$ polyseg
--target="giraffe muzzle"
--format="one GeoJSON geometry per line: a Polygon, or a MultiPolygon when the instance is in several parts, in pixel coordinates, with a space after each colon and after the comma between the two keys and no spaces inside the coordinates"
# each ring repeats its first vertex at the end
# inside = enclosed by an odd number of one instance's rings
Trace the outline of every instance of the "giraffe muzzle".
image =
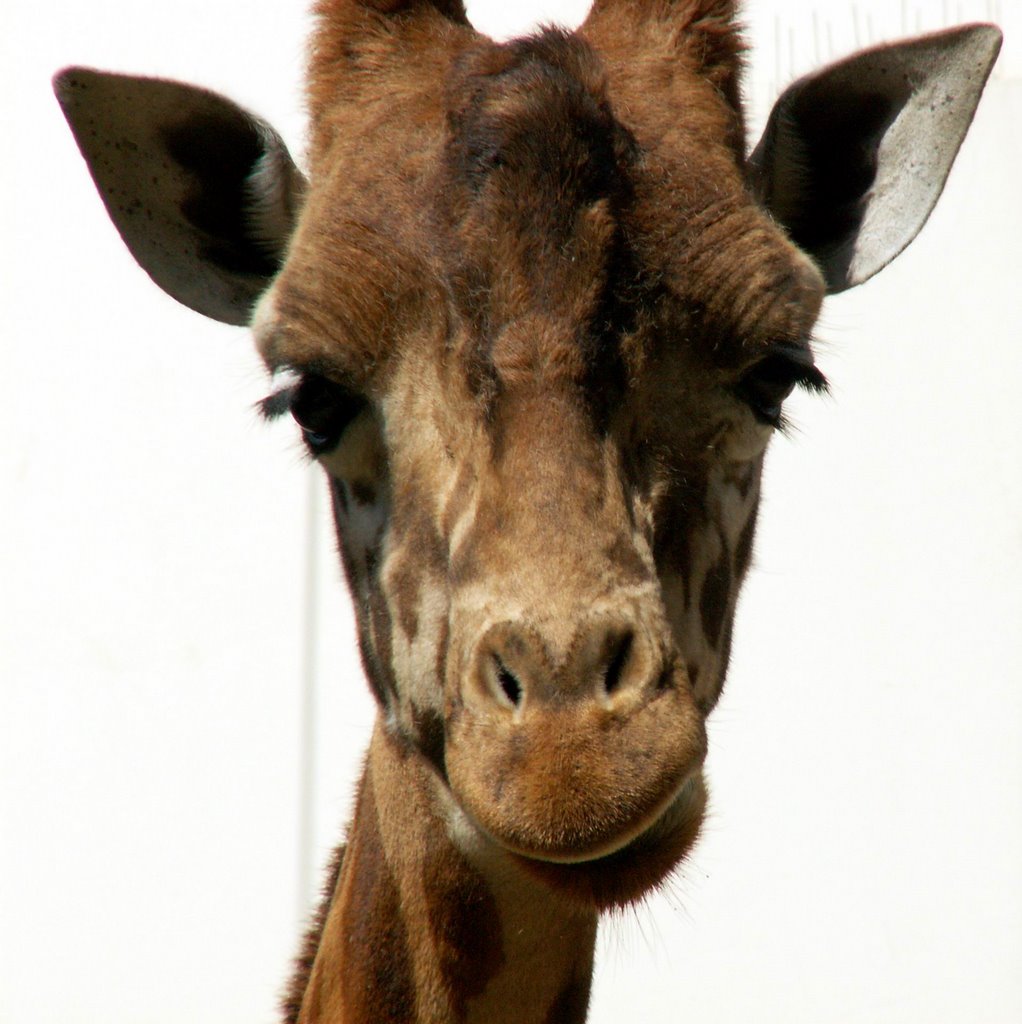
{"type": "Polygon", "coordinates": [[[685,673],[671,653],[637,617],[614,615],[593,618],[580,625],[562,657],[555,657],[537,627],[524,621],[503,621],[487,628],[475,646],[455,710],[449,717],[446,765],[451,788],[467,813],[486,834],[509,850],[530,858],[561,863],[584,862],[616,852],[649,828],[670,806],[685,783],[701,767],[706,747],[705,731],[685,673]]]}

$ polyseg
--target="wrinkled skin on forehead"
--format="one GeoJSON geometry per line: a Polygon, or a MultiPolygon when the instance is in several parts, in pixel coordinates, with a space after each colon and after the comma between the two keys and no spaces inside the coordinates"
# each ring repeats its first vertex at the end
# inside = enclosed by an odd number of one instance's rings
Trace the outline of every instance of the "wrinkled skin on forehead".
{"type": "Polygon", "coordinates": [[[320,459],[329,472],[342,551],[357,602],[365,669],[396,730],[433,762],[474,821],[506,847],[542,861],[607,859],[661,819],[656,843],[633,880],[615,857],[613,890],[594,898],[599,881],[581,885],[588,899],[629,899],[670,869],[694,837],[702,807],[703,717],[716,702],[726,669],[735,599],[751,553],[761,460],[771,430],[734,391],[748,369],[781,343],[808,351],[808,338],[824,289],[818,272],[753,203],[742,176],[739,114],[713,85],[677,60],[659,91],[688,96],[670,130],[648,117],[647,81],[635,81],[581,37],[554,31],[501,46],[466,31],[445,62],[434,53],[425,72],[433,84],[396,105],[373,96],[368,79],[351,98],[320,113],[311,192],[285,267],[257,316],[257,339],[269,363],[331,380],[364,403],[355,422],[320,459]],[[582,698],[611,666],[634,694],[609,710],[582,698]]]}

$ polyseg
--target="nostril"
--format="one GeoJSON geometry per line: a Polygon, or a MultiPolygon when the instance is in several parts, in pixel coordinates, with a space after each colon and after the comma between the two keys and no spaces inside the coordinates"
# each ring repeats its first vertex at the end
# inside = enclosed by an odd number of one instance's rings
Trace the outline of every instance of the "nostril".
{"type": "Polygon", "coordinates": [[[603,683],[604,691],[607,696],[613,695],[621,685],[633,643],[633,634],[629,632],[617,638],[605,670],[603,683]]]}
{"type": "Polygon", "coordinates": [[[510,713],[516,723],[538,691],[548,688],[551,675],[549,661],[541,638],[529,624],[509,619],[490,625],[479,638],[471,654],[465,695],[480,701],[479,708],[486,708],[485,714],[510,713]]]}
{"type": "Polygon", "coordinates": [[[522,688],[521,684],[514,674],[506,667],[499,657],[494,656],[494,662],[497,682],[506,698],[514,708],[519,707],[522,697],[522,688]]]}

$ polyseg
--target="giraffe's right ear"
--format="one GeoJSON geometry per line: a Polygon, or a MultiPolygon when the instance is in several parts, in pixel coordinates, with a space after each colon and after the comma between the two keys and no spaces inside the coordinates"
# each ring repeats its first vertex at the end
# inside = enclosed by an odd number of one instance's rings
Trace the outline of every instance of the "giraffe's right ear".
{"type": "Polygon", "coordinates": [[[135,259],[167,294],[202,314],[230,324],[247,325],[254,304],[280,266],[304,195],[305,183],[278,134],[269,125],[224,98],[201,89],[174,82],[69,68],[54,77],[55,93],[110,216],[135,259]]]}

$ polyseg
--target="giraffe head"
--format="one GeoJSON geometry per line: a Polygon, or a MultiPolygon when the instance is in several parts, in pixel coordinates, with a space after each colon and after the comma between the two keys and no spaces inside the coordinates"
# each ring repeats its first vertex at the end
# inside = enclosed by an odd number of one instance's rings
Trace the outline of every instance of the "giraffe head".
{"type": "Polygon", "coordinates": [[[704,721],[724,682],[737,593],[750,559],[763,455],[793,387],[824,388],[810,340],[823,296],[866,280],[910,242],[936,200],[998,47],[996,31],[980,26],[866,53],[794,84],[781,98],[759,147],[747,157],[738,91],[740,41],[725,0],[600,1],[578,33],[553,30],[501,45],[474,32],[457,0],[377,4],[320,0],[309,75],[310,149],[307,181],[270,127],[221,98],[188,86],[73,69],[59,78],[59,95],[113,218],[138,259],[164,289],[205,314],[233,323],[251,322],[260,353],[279,382],[265,410],[291,414],[329,482],[342,557],[353,594],[365,671],[390,731],[432,766],[459,823],[507,851],[568,896],[601,907],[634,899],[664,878],[693,842],[703,814],[704,721]],[[920,170],[910,182],[896,172],[906,159],[920,170]]]}

